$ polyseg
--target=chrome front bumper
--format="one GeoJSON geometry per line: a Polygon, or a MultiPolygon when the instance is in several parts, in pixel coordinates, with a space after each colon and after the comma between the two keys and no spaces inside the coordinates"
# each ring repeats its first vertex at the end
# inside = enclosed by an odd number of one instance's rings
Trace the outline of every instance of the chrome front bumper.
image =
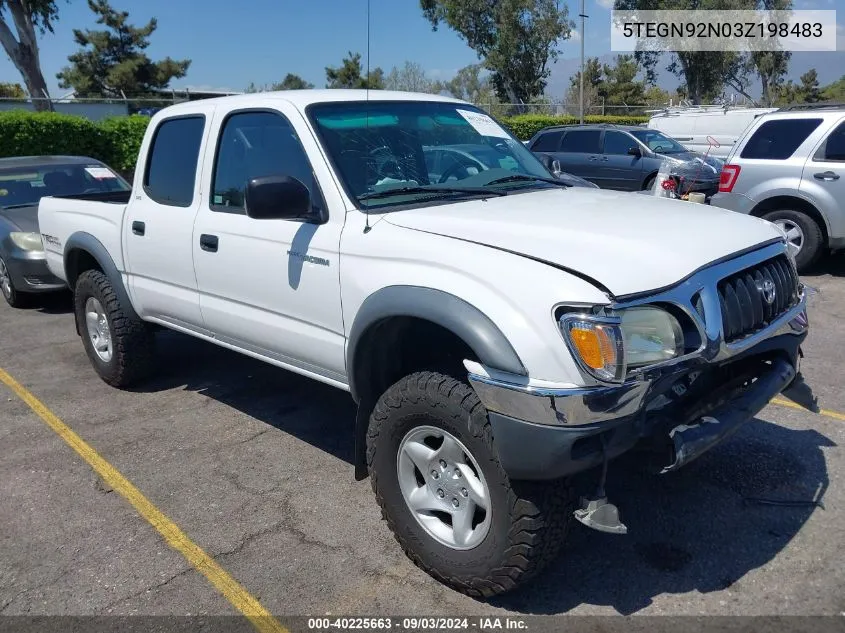
{"type": "Polygon", "coordinates": [[[735,343],[724,343],[719,305],[705,289],[716,285],[712,280],[761,261],[780,251],[772,246],[718,265],[686,281],[686,290],[673,289],[651,297],[637,299],[633,304],[677,300],[679,295],[700,292],[704,299],[705,319],[687,309],[691,317],[699,320],[704,342],[697,352],[631,374],[624,383],[617,385],[594,385],[575,388],[548,389],[531,386],[525,377],[515,376],[510,380],[499,374],[494,377],[468,372],[469,382],[488,411],[534,424],[555,426],[561,428],[586,428],[590,426],[602,426],[631,417],[643,410],[654,384],[668,376],[680,375],[726,362],[751,353],[764,346],[766,342],[777,337],[790,335],[803,338],[808,329],[806,292],[799,286],[799,302],[764,329],[735,343]]]}

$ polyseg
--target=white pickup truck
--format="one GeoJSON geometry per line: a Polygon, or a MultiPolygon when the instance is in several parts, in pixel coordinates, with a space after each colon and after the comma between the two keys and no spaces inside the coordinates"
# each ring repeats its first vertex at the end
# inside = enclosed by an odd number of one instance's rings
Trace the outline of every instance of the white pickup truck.
{"type": "Polygon", "coordinates": [[[142,380],[153,368],[155,331],[164,325],[348,391],[357,404],[355,470],[358,480],[368,475],[384,517],[407,555],[433,577],[466,594],[485,598],[511,589],[540,570],[562,546],[571,518],[606,532],[624,533],[627,528],[603,491],[608,461],[635,447],[661,450],[663,473],[682,467],[737,429],[798,378],[799,347],[807,334],[806,300],[782,231],[762,219],[679,201],[567,186],[498,123],[471,104],[438,96],[380,91],[308,90],[226,97],[171,106],[154,115],[141,145],[132,191],[122,199],[43,198],[39,207],[40,230],[50,269],[74,290],[76,328],[96,372],[109,384],[123,388],[142,380]]]}

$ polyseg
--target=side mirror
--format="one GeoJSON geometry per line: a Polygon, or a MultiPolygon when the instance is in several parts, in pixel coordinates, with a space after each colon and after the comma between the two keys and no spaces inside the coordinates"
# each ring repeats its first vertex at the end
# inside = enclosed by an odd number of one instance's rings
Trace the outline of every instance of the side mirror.
{"type": "Polygon", "coordinates": [[[287,176],[266,176],[248,180],[245,195],[246,216],[256,219],[299,219],[306,220],[313,217],[310,194],[309,190],[302,182],[295,178],[287,176]]]}
{"type": "Polygon", "coordinates": [[[637,146],[632,146],[634,147],[629,148],[627,154],[632,156],[641,157],[642,155],[641,149],[637,146]]]}
{"type": "Polygon", "coordinates": [[[542,153],[535,154],[535,155],[552,175],[556,177],[562,171],[561,166],[559,161],[548,154],[542,153]]]}

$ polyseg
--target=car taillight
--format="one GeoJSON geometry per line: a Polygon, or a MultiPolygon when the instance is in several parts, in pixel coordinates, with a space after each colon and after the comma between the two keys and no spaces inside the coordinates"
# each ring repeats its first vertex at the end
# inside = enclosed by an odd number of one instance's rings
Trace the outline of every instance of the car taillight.
{"type": "Polygon", "coordinates": [[[725,164],[722,169],[720,176],[719,188],[719,192],[731,192],[738,178],[741,169],[739,165],[725,164]]]}

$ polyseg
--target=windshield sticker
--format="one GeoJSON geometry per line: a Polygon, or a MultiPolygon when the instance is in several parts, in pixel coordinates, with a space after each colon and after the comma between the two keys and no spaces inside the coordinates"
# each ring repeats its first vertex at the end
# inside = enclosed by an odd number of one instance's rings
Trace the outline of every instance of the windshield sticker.
{"type": "Polygon", "coordinates": [[[85,167],[85,171],[92,177],[99,180],[104,179],[112,179],[117,177],[110,169],[103,167],[85,167]]]}
{"type": "Polygon", "coordinates": [[[508,134],[499,124],[486,114],[478,112],[469,111],[458,109],[457,111],[480,135],[502,138],[511,138],[508,134]]]}

